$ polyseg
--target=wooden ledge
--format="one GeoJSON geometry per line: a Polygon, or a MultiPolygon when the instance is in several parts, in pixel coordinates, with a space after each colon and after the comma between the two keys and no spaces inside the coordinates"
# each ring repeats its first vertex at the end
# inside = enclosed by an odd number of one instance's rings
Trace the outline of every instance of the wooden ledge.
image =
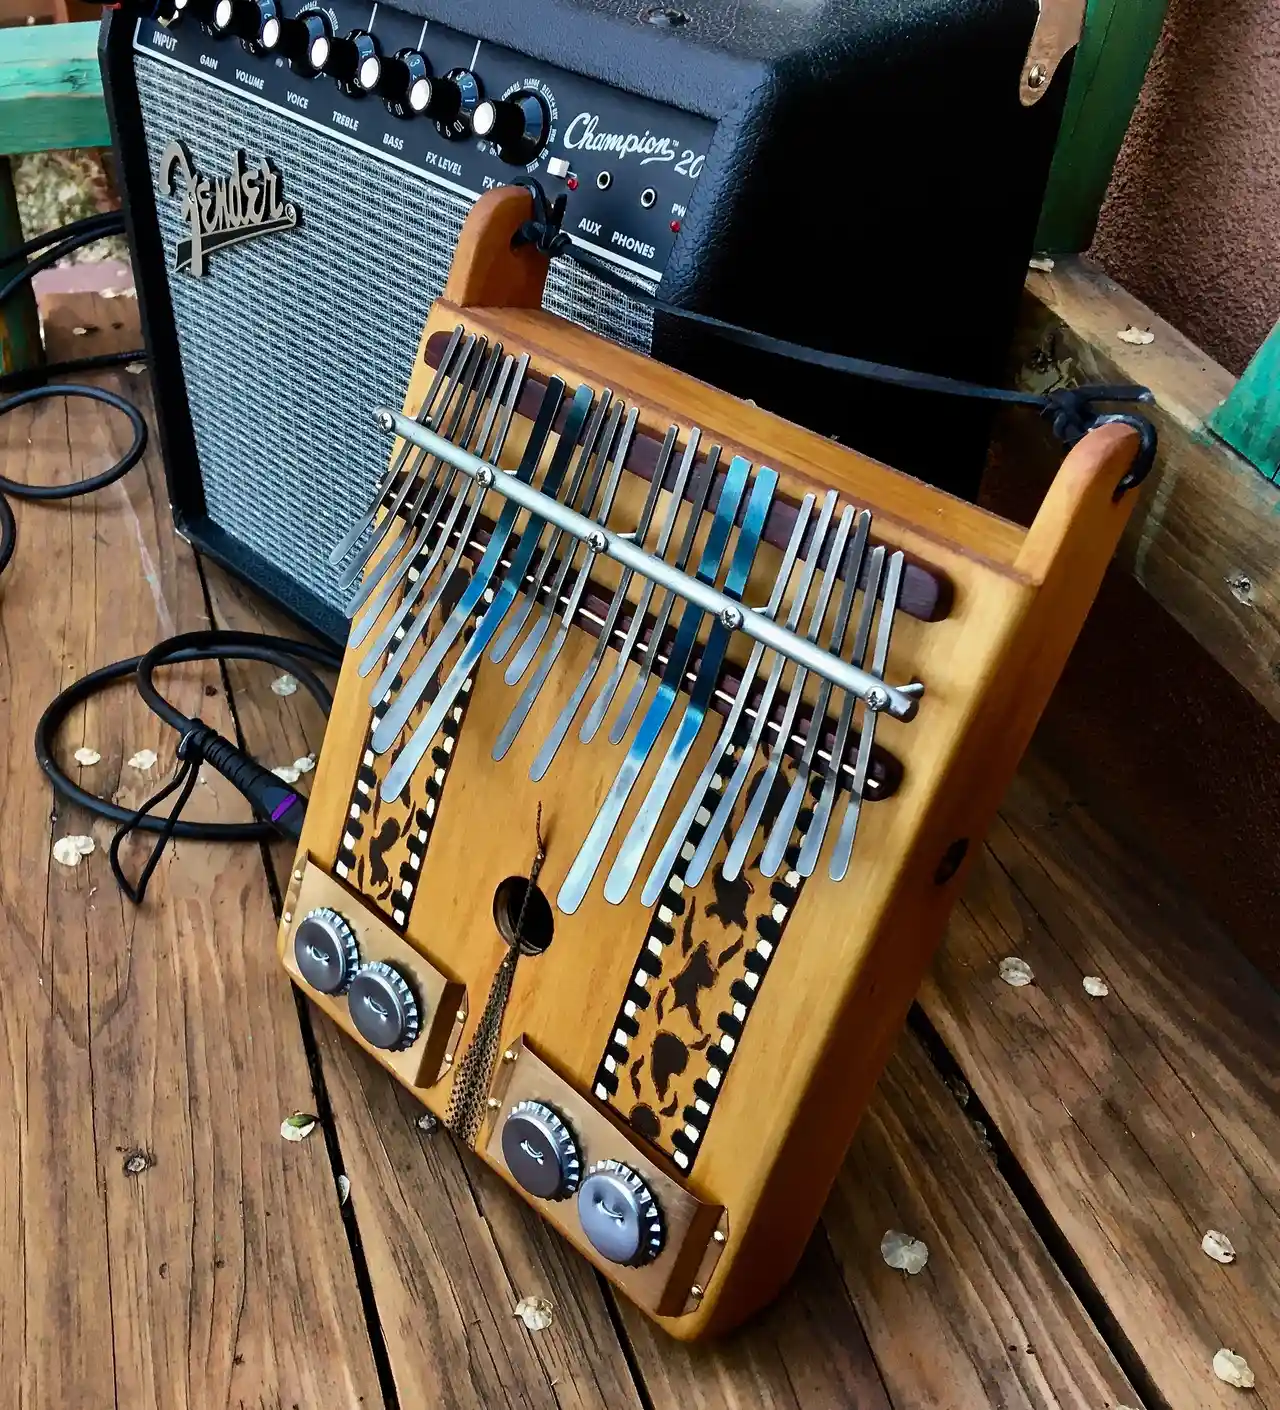
{"type": "MultiPolygon", "coordinates": [[[[1273,717],[1280,718],[1280,579],[1276,550],[1280,540],[1280,489],[1206,428],[1210,417],[1236,386],[1235,378],[1083,256],[1059,259],[1052,273],[1032,272],[1027,282],[1009,373],[1014,386],[1038,391],[1089,382],[1136,382],[1150,387],[1158,400],[1152,415],[1161,441],[1157,462],[1121,542],[1119,557],[1140,583],[1273,717]],[[1131,327],[1155,334],[1146,346],[1129,345],[1117,335],[1131,327]]],[[[1000,418],[985,495],[990,508],[1026,521],[1063,453],[1044,426],[1016,410],[1000,418]]]]}

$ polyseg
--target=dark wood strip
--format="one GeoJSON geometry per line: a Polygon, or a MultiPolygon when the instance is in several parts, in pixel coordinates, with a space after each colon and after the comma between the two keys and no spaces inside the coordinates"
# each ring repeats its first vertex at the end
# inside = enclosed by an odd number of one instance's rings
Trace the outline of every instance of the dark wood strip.
{"type": "MultiPolygon", "coordinates": [[[[914,559],[908,559],[904,570],[899,609],[923,621],[936,621],[948,617],[955,591],[947,575],[914,559]]],[[[624,466],[627,472],[651,483],[657,468],[662,441],[638,426],[624,466]]],[[[793,531],[799,505],[780,495],[768,515],[762,537],[764,541],[777,548],[785,548],[793,531]]],[[[547,382],[531,369],[516,407],[520,415],[532,421],[540,407],[547,382]]],[[[444,333],[434,334],[428,341],[426,353],[428,365],[437,368],[449,336],[444,333]]],[[[717,470],[707,502],[714,508],[728,469],[717,470]]],[[[673,489],[680,457],[679,444],[664,480],[664,488],[673,489]]],[[[814,533],[810,528],[803,541],[801,557],[808,554],[814,533]]],[[[697,473],[690,475],[683,498],[690,500],[697,473]]],[[[561,431],[567,411],[567,403],[556,420],[555,431],[561,431]]],[[[865,584],[868,566],[864,561],[860,583],[865,584]]],[[[695,465],[705,465],[706,454],[696,459],[695,465]]],[[[746,508],[745,499],[738,516],[740,522],[746,508]]],[[[818,562],[825,566],[825,551],[818,562]]],[[[878,541],[872,537],[871,547],[878,541]]]]}

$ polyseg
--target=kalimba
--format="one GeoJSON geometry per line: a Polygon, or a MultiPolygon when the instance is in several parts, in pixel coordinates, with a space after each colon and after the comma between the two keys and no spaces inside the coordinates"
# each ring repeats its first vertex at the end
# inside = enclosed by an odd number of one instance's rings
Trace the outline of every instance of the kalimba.
{"type": "Polygon", "coordinates": [[[293,980],[638,1305],[682,1339],[726,1330],[771,1298],[793,1270],[931,956],[964,875],[1095,595],[1134,496],[1119,489],[1139,442],[1128,426],[1100,426],[1072,449],[1025,531],[540,310],[546,258],[512,239],[529,213],[529,194],[510,187],[484,197],[466,223],[448,285],[426,325],[405,409],[375,412],[396,446],[367,513],[332,551],[333,570],[351,594],[353,625],[280,929],[280,957],[293,980]]]}

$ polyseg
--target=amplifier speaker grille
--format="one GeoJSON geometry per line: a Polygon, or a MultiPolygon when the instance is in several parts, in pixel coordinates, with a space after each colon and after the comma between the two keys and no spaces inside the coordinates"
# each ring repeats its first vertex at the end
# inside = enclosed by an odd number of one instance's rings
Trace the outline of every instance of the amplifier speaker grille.
{"type": "MultiPolygon", "coordinates": [[[[336,609],[342,605],[326,555],[367,502],[386,459],[386,438],[373,427],[370,413],[377,404],[402,405],[418,341],[432,301],[442,288],[470,202],[400,168],[374,159],[310,127],[164,63],[139,57],[135,69],[154,182],[163,146],[176,137],[185,142],[199,171],[211,176],[228,171],[236,149],[253,162],[267,156],[281,172],[283,197],[302,209],[297,230],[255,238],[211,256],[203,279],[167,270],[208,514],[212,521],[336,609]]],[[[560,260],[550,269],[544,306],[625,345],[647,353],[652,339],[652,314],[576,266],[560,260]]],[[[185,232],[178,201],[156,187],[156,206],[168,260],[185,232]]]]}

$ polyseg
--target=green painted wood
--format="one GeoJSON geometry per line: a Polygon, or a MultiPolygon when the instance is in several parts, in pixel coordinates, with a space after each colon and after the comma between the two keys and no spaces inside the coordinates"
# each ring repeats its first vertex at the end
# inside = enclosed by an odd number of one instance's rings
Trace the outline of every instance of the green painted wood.
{"type": "Polygon", "coordinates": [[[1248,366],[1233,391],[1209,419],[1209,427],[1217,436],[1251,463],[1271,482],[1280,482],[1280,324],[1277,325],[1248,366]]]}
{"type": "Polygon", "coordinates": [[[70,148],[109,146],[111,141],[103,97],[97,50],[99,24],[92,22],[17,27],[0,30],[0,155],[70,148]]]}
{"type": "MultiPolygon", "coordinates": [[[[34,293],[29,283],[21,286],[0,306],[0,374],[26,369],[44,361],[38,314],[34,293]]],[[[0,156],[0,250],[11,250],[21,245],[24,239],[8,157],[0,156]]],[[[0,268],[0,286],[21,268],[21,261],[0,268]]]]}
{"type": "Polygon", "coordinates": [[[1088,0],[1084,32],[1075,56],[1058,144],[1054,155],[1036,239],[1037,250],[1053,254],[1082,253],[1091,245],[1099,212],[1153,52],[1163,24],[1167,0],[1088,0]]]}

